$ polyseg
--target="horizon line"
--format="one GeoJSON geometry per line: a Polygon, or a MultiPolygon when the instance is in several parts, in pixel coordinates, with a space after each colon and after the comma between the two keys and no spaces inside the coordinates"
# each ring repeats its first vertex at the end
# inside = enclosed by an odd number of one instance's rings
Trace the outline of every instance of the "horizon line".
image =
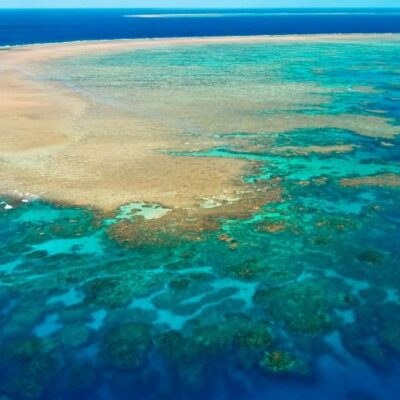
{"type": "Polygon", "coordinates": [[[145,7],[141,6],[133,7],[115,7],[111,6],[95,7],[56,7],[6,7],[0,7],[0,10],[51,10],[56,9],[61,10],[80,9],[78,10],[102,9],[106,10],[110,9],[121,10],[137,9],[146,10],[298,10],[311,9],[315,10],[322,9],[340,10],[347,9],[352,9],[356,10],[363,9],[387,9],[400,10],[400,6],[392,7],[394,6],[371,6],[367,7],[361,6],[356,6],[330,7],[326,6],[310,7],[312,6],[296,7],[291,6],[283,7],[208,7],[145,7]]]}

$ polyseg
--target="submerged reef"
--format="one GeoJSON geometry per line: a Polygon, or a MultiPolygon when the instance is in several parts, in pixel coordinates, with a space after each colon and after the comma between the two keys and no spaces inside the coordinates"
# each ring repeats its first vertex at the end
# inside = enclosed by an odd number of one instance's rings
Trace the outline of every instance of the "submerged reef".
{"type": "Polygon", "coordinates": [[[261,368],[262,368],[269,372],[282,375],[289,374],[302,374],[306,373],[305,367],[298,361],[290,353],[279,351],[272,351],[265,353],[260,363],[261,368]]]}
{"type": "Polygon", "coordinates": [[[367,186],[395,187],[400,187],[400,175],[390,174],[381,174],[383,175],[369,176],[361,178],[344,178],[341,180],[341,184],[348,187],[367,186]]]}
{"type": "Polygon", "coordinates": [[[305,334],[319,334],[325,330],[330,330],[331,326],[331,318],[329,310],[326,304],[328,295],[329,294],[323,284],[297,283],[281,287],[257,291],[254,297],[254,302],[265,308],[266,312],[273,316],[277,317],[284,323],[288,330],[298,333],[305,334]]]}
{"type": "Polygon", "coordinates": [[[148,348],[150,344],[149,328],[144,325],[134,324],[128,324],[119,326],[106,335],[102,346],[100,352],[103,357],[106,364],[113,368],[125,370],[132,370],[142,365],[148,348]]]}
{"type": "MultiPolygon", "coordinates": [[[[171,197],[180,199],[189,183],[183,181],[175,193],[166,193],[166,201],[135,199],[108,211],[37,198],[28,193],[11,193],[0,198],[0,328],[0,398],[21,400],[36,399],[215,399],[304,398],[309,400],[364,398],[389,399],[398,396],[400,348],[400,269],[399,230],[400,226],[399,145],[398,79],[400,42],[378,37],[348,41],[288,43],[218,44],[154,48],[64,59],[47,65],[51,79],[77,86],[90,99],[102,98],[127,112],[137,103],[136,113],[175,128],[180,139],[167,147],[161,139],[155,152],[165,158],[219,166],[212,177],[226,176],[224,160],[241,166],[221,193],[196,194],[192,202],[174,206],[171,197]]],[[[157,169],[157,179],[145,183],[150,197],[152,186],[164,179],[163,169],[157,169]]]]}
{"type": "MultiPolygon", "coordinates": [[[[264,205],[270,202],[280,201],[281,189],[272,181],[248,186],[245,190],[238,191],[237,198],[228,201],[214,200],[201,204],[199,208],[169,210],[169,212],[156,218],[148,218],[131,216],[131,218],[117,218],[115,223],[111,224],[108,230],[109,236],[124,245],[131,247],[158,245],[174,247],[186,241],[203,240],[204,233],[218,231],[221,226],[221,220],[233,217],[239,219],[246,219],[255,213],[264,205]]],[[[231,241],[227,238],[226,242],[231,241]]]]}

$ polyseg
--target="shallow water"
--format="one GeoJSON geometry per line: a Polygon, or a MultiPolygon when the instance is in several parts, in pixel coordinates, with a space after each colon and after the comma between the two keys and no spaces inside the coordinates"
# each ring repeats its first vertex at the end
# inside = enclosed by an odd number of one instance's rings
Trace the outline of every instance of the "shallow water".
{"type": "MultiPolygon", "coordinates": [[[[377,136],[397,130],[400,68],[400,42],[375,40],[369,43],[220,45],[142,50],[106,56],[76,58],[48,66],[50,79],[62,81],[95,99],[146,117],[157,117],[167,124],[197,135],[213,135],[224,143],[213,149],[170,153],[175,157],[228,157],[258,161],[261,167],[245,178],[249,185],[272,179],[283,190],[282,201],[265,205],[248,219],[222,220],[220,230],[201,234],[201,241],[170,239],[128,246],[114,239],[109,230],[122,221],[160,219],[169,213],[159,205],[138,203],[124,205],[113,217],[104,217],[91,210],[59,206],[40,200],[19,201],[7,198],[0,205],[0,283],[1,314],[0,393],[11,399],[132,399],[234,399],[396,399],[400,389],[400,276],[399,263],[400,189],[388,186],[342,187],[340,179],[388,173],[400,174],[400,139],[363,136],[366,127],[333,125],[328,116],[343,120],[343,115],[387,117],[388,121],[379,120],[377,136]],[[282,150],[288,145],[303,149],[309,146],[353,145],[351,151],[326,153],[282,150]],[[277,132],[264,124],[272,119],[283,119],[277,132]],[[303,124],[295,125],[304,115],[320,117],[303,124]]],[[[202,207],[218,207],[218,201],[210,199],[202,207]]]]}

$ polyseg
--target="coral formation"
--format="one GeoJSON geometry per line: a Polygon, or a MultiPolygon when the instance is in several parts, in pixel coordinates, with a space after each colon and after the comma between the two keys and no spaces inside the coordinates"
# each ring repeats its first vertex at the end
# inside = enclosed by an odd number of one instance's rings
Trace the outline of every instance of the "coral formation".
{"type": "Polygon", "coordinates": [[[149,328],[145,325],[130,323],[118,327],[107,333],[101,345],[100,355],[106,364],[113,368],[130,371],[139,367],[144,361],[151,344],[151,339],[149,328]]]}
{"type": "Polygon", "coordinates": [[[291,374],[304,374],[306,370],[305,366],[300,362],[291,354],[285,351],[272,351],[268,352],[265,352],[260,362],[260,367],[264,370],[271,373],[280,375],[291,374]]]}

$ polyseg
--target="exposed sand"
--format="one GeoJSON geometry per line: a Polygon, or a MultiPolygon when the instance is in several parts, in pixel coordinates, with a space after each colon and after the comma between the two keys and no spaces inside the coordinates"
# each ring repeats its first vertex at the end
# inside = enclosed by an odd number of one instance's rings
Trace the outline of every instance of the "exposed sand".
{"type": "MultiPolygon", "coordinates": [[[[198,208],[205,198],[238,198],[248,196],[249,187],[243,183],[242,177],[251,163],[232,159],[189,157],[178,157],[162,154],[160,150],[207,148],[218,144],[218,139],[197,138],[188,144],[180,131],[164,125],[158,121],[133,116],[129,112],[98,104],[71,90],[54,83],[34,80],[44,62],[60,58],[166,45],[192,45],[210,43],[232,43],[322,41],[353,40],[381,37],[387,40],[395,39],[396,35],[319,35],[317,36],[247,37],[141,40],[124,40],[105,42],[87,42],[17,47],[0,52],[0,167],[1,173],[0,194],[12,194],[18,192],[36,194],[47,200],[69,204],[93,207],[106,212],[113,211],[123,204],[139,201],[160,203],[170,208],[183,209],[198,208]]],[[[356,127],[361,134],[374,135],[383,128],[385,133],[379,136],[390,137],[397,133],[383,118],[344,115],[343,118],[310,118],[306,116],[298,120],[270,121],[269,130],[278,132],[295,128],[313,126],[328,126],[351,129],[356,127]]],[[[243,203],[238,201],[238,207],[243,207],[243,203]]],[[[271,198],[277,197],[275,191],[271,198]]],[[[216,214],[215,208],[211,213],[216,214]]]]}
{"type": "Polygon", "coordinates": [[[245,163],[237,160],[205,159],[193,157],[177,157],[161,154],[159,150],[177,149],[181,147],[182,139],[177,132],[148,120],[138,120],[128,113],[91,102],[68,89],[48,83],[31,80],[41,63],[50,59],[80,54],[86,52],[148,45],[148,42],[121,42],[117,43],[100,43],[70,44],[17,48],[1,53],[0,101],[1,135],[0,148],[1,192],[7,194],[31,192],[52,201],[76,205],[89,206],[105,211],[112,211],[124,204],[134,201],[157,202],[169,207],[192,207],[201,203],[201,198],[221,195],[235,197],[237,191],[244,186],[241,180],[245,163]]]}

